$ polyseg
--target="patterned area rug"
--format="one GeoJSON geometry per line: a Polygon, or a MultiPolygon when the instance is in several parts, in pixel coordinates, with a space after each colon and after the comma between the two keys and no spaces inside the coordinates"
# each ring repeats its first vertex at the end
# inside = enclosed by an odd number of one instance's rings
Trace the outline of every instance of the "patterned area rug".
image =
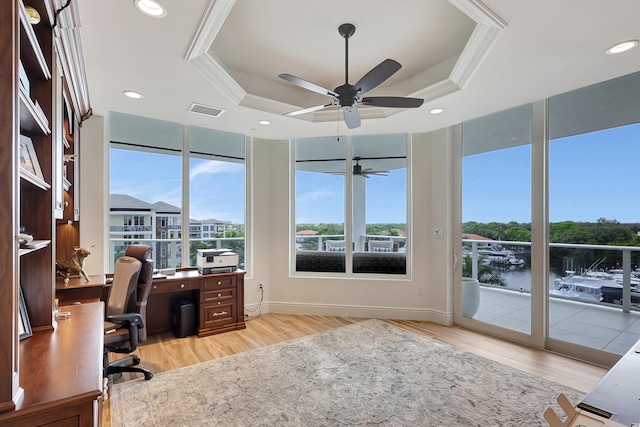
{"type": "Polygon", "coordinates": [[[112,426],[370,426],[548,426],[542,414],[549,405],[562,413],[555,403],[556,394],[563,392],[574,402],[581,400],[581,393],[542,378],[533,376],[476,355],[462,352],[450,346],[379,320],[369,320],[321,333],[156,375],[151,381],[136,380],[114,385],[111,391],[112,426]]]}

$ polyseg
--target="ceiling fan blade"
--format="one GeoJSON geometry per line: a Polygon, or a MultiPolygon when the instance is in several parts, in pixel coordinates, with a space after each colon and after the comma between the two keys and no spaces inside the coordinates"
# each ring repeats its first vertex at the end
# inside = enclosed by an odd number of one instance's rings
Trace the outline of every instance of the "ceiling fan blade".
{"type": "Polygon", "coordinates": [[[349,110],[343,110],[343,114],[345,122],[348,128],[352,129],[360,127],[361,121],[359,113],[357,108],[353,107],[349,110]]]}
{"type": "Polygon", "coordinates": [[[294,116],[298,115],[312,112],[320,110],[330,106],[334,104],[333,103],[329,103],[329,104],[320,105],[306,108],[289,112],[285,113],[282,114],[285,116],[294,116]]]}
{"type": "Polygon", "coordinates": [[[362,95],[372,90],[384,82],[399,70],[402,66],[398,62],[391,59],[386,59],[371,70],[360,79],[353,87],[355,91],[359,91],[361,96],[362,95]]]}
{"type": "Polygon", "coordinates": [[[323,95],[330,96],[337,98],[339,95],[332,91],[322,87],[314,83],[310,82],[289,74],[281,74],[277,77],[283,78],[282,79],[306,89],[323,95]]]}
{"type": "Polygon", "coordinates": [[[404,108],[415,108],[419,107],[423,104],[424,100],[420,98],[396,97],[387,97],[384,96],[380,97],[366,97],[362,98],[361,104],[365,105],[381,107],[404,108]]]}

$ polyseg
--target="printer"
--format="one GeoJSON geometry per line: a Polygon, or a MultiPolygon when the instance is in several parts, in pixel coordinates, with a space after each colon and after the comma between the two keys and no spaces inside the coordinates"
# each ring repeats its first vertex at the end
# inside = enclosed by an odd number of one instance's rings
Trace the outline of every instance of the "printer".
{"type": "Polygon", "coordinates": [[[209,274],[233,272],[237,270],[239,259],[238,255],[228,249],[197,249],[197,267],[200,274],[209,274]]]}

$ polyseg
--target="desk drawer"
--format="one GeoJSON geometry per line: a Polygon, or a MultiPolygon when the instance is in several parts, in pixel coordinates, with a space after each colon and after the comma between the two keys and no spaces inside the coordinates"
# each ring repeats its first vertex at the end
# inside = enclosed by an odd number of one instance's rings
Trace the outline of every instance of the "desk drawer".
{"type": "Polygon", "coordinates": [[[213,304],[201,304],[200,309],[200,330],[219,327],[236,322],[236,305],[235,301],[213,304]]]}
{"type": "Polygon", "coordinates": [[[235,287],[230,289],[207,290],[201,289],[200,292],[200,302],[203,303],[218,302],[233,300],[236,298],[236,291],[235,287]]]}
{"type": "Polygon", "coordinates": [[[236,279],[236,275],[227,276],[210,277],[204,278],[201,283],[201,290],[211,290],[220,289],[235,288],[237,283],[236,279]]]}
{"type": "Polygon", "coordinates": [[[195,282],[187,280],[174,280],[170,281],[152,281],[152,288],[150,294],[157,294],[178,292],[182,291],[186,291],[198,288],[198,283],[196,280],[195,282]]]}

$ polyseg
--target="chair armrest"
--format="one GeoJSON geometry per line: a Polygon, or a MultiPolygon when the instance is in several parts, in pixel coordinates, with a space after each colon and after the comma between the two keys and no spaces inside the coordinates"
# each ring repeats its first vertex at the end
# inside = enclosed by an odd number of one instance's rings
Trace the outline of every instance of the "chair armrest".
{"type": "Polygon", "coordinates": [[[134,325],[141,329],[144,326],[142,316],[137,313],[123,313],[125,314],[106,316],[106,320],[114,323],[123,322],[127,323],[130,325],[134,325]]]}

